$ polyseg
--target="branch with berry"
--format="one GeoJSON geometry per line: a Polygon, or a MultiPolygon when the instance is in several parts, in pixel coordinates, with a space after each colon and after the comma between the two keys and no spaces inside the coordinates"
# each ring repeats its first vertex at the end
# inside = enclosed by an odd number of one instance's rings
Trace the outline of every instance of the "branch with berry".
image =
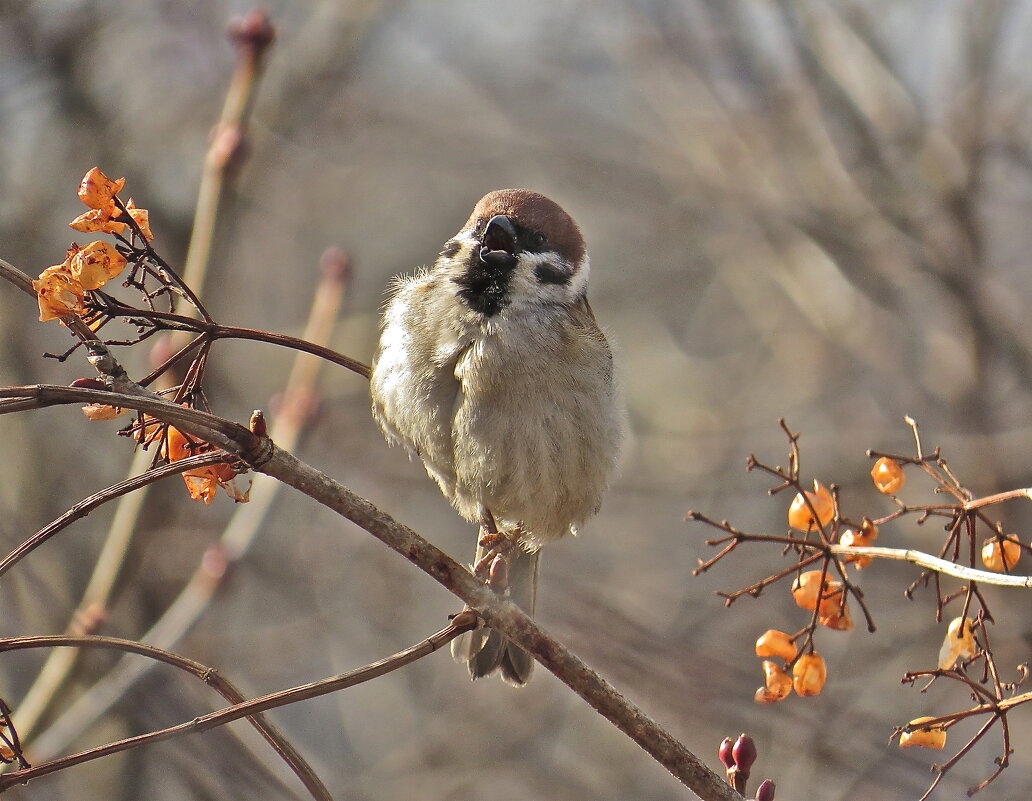
{"type": "Polygon", "coordinates": [[[949,681],[971,697],[975,705],[935,716],[921,717],[896,727],[892,735],[902,747],[945,748],[947,731],[962,720],[982,718],[982,726],[948,761],[931,766],[936,775],[922,799],[929,796],[947,772],[999,723],[1002,743],[994,771],[969,793],[983,789],[1006,768],[1013,749],[1007,714],[1032,699],[1032,693],[1018,693],[1028,671],[1025,665],[1015,667],[1015,681],[1004,681],[990,639],[990,626],[995,622],[982,586],[1032,587],[1032,578],[1013,573],[1022,555],[1032,548],[987,513],[994,505],[1020,498],[1032,498],[1032,489],[1018,489],[979,497],[963,486],[939,451],[923,452],[917,423],[906,417],[916,443],[914,456],[870,451],[872,483],[895,507],[881,516],[846,517],[841,508],[838,489],[815,480],[809,490],[801,479],[799,435],[779,420],[789,444],[788,467],[770,465],[750,454],[746,470],[763,472],[777,480],[767,494],[794,493],[787,512],[788,531],[784,534],[743,533],[727,521],[718,521],[692,510],[687,517],[723,532],[705,544],[720,550],[711,558],[699,561],[695,575],[711,569],[742,545],[771,545],[790,563],[741,588],[718,593],[729,607],[743,596],[758,598],[771,586],[785,582],[796,604],[810,615],[802,627],[793,633],[771,628],[758,637],[754,651],[762,661],[764,684],[754,693],[757,703],[773,705],[795,692],[796,696],[819,696],[828,678],[828,667],[815,646],[826,630],[848,631],[853,628],[851,604],[860,610],[869,632],[876,632],[875,622],[861,588],[847,570],[862,571],[878,559],[904,560],[923,568],[904,593],[911,601],[919,589],[933,589],[935,624],[940,625],[949,618],[935,668],[906,672],[903,683],[949,681]],[[945,538],[936,555],[875,545],[881,527],[906,519],[921,525],[934,517],[944,521],[945,538]],[[916,504],[904,502],[898,494],[906,482],[907,471],[919,471],[931,479],[934,495],[943,497],[943,502],[916,504]],[[947,588],[944,577],[959,578],[959,585],[947,588]]]}

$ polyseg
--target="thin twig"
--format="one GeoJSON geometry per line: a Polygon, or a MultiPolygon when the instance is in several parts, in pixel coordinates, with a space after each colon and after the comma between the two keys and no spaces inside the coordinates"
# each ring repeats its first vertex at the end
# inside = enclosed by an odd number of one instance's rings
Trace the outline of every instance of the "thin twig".
{"type": "MultiPolygon", "coordinates": [[[[217,671],[204,665],[168,651],[134,641],[102,636],[31,636],[0,639],[0,652],[37,648],[100,648],[116,650],[144,656],[152,660],[173,666],[200,679],[232,704],[238,705],[246,702],[246,697],[230,682],[217,671]]],[[[304,758],[262,713],[255,713],[247,716],[248,720],[290,767],[317,801],[332,801],[332,796],[304,758]]]]}
{"type": "Polygon", "coordinates": [[[172,475],[180,474],[186,471],[226,462],[230,458],[225,452],[211,452],[197,455],[173,462],[132,477],[110,486],[82,500],[21,544],[0,561],[0,576],[7,572],[11,567],[46,541],[75,521],[84,517],[103,504],[172,475]]]}
{"type": "Polygon", "coordinates": [[[14,785],[26,783],[32,779],[106,756],[186,734],[203,732],[219,726],[275,708],[318,697],[374,679],[412,663],[438,650],[456,637],[476,626],[475,617],[469,616],[464,620],[458,620],[419,643],[390,657],[349,672],[286,690],[272,693],[207,714],[181,724],[145,734],[132,737],[39,764],[30,768],[13,771],[0,777],[0,793],[14,785]]]}

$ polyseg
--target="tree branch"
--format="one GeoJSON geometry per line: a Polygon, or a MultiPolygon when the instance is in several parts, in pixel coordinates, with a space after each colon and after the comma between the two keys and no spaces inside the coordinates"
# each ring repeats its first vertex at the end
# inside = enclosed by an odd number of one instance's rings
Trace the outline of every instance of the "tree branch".
{"type": "MultiPolygon", "coordinates": [[[[0,389],[0,397],[32,402],[35,407],[82,402],[102,403],[140,410],[240,457],[257,471],[276,478],[360,526],[458,596],[488,624],[528,651],[543,665],[696,794],[708,801],[742,801],[742,797],[683,745],[511,602],[484,585],[457,561],[365,499],[272,443],[270,439],[257,436],[244,427],[207,413],[169,403],[144,390],[135,395],[75,387],[32,385],[0,389]]],[[[0,413],[5,412],[5,402],[0,401],[0,413]]],[[[127,390],[137,386],[125,381],[127,390]]]]}
{"type": "MultiPolygon", "coordinates": [[[[388,658],[340,675],[244,701],[178,725],[121,740],[0,776],[0,793],[17,784],[26,784],[29,780],[112,754],[186,734],[203,732],[239,719],[253,716],[270,709],[317,697],[365,682],[409,664],[437,650],[459,635],[475,627],[475,620],[471,616],[464,620],[456,620],[446,628],[415,645],[388,658]]],[[[159,659],[152,649],[129,642],[127,646],[136,646],[135,652],[159,659]]],[[[186,665],[190,660],[167,663],[188,669],[186,665]]],[[[111,643],[113,638],[95,638],[111,643]]],[[[22,641],[31,638],[15,638],[22,641]]]]}
{"type": "MultiPolygon", "coordinates": [[[[71,647],[82,648],[104,648],[136,654],[170,665],[186,672],[201,680],[233,705],[246,703],[246,697],[230,682],[217,671],[204,665],[171,652],[130,640],[100,636],[63,636],[31,636],[0,639],[0,652],[37,648],[71,647]]],[[[248,721],[286,762],[317,801],[333,801],[331,794],[304,758],[262,714],[256,712],[247,716],[248,721]]],[[[7,786],[0,779],[0,793],[7,786]]],[[[29,780],[30,776],[22,778],[24,782],[29,780]]]]}
{"type": "Polygon", "coordinates": [[[898,549],[875,546],[852,546],[830,545],[827,550],[839,556],[869,556],[874,558],[907,561],[935,572],[959,578],[998,586],[1032,588],[1032,576],[1023,576],[984,571],[968,567],[912,549],[898,549]]]}

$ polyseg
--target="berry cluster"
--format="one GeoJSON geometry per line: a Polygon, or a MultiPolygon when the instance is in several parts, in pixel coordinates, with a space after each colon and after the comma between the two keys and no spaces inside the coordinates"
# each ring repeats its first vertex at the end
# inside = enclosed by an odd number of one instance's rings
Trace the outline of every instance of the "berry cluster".
{"type": "Polygon", "coordinates": [[[915,422],[909,420],[916,444],[916,456],[875,453],[871,476],[875,488],[890,499],[895,508],[882,516],[860,516],[855,524],[841,512],[837,488],[814,480],[808,489],[800,480],[798,436],[781,423],[790,445],[789,468],[768,465],[750,455],[747,468],[767,473],[779,481],[767,493],[795,490],[787,512],[788,531],[783,534],[750,534],[692,511],[687,517],[718,529],[724,534],[706,544],[720,549],[716,555],[698,564],[695,574],[708,570],[741,545],[752,542],[776,545],[782,557],[791,557],[792,564],[738,590],[720,593],[728,606],[743,596],[759,597],[770,586],[786,580],[795,604],[810,615],[807,624],[793,634],[772,627],[757,638],[755,652],[762,660],[764,683],[755,693],[757,703],[772,704],[795,694],[802,697],[819,696],[828,678],[828,667],[814,645],[821,630],[849,631],[854,628],[851,605],[860,611],[870,632],[875,632],[875,623],[859,586],[846,570],[850,563],[859,572],[879,558],[907,560],[924,568],[905,593],[910,600],[919,586],[935,589],[935,620],[944,621],[947,608],[959,606],[946,630],[935,668],[908,672],[903,682],[947,680],[961,685],[976,705],[941,715],[920,717],[894,729],[901,747],[945,748],[948,729],[964,719],[986,717],[987,721],[950,761],[934,766],[936,776],[925,798],[953,765],[999,721],[1004,744],[994,772],[972,791],[983,788],[1005,768],[1012,750],[1007,715],[1014,708],[1032,700],[1032,693],[1017,693],[1024,674],[1019,666],[1017,682],[1003,681],[990,641],[989,626],[994,620],[980,586],[986,584],[1032,587],[1032,579],[1011,575],[1024,552],[1032,548],[1016,534],[1004,534],[1003,524],[986,516],[988,507],[1011,499],[1032,497],[1032,490],[1014,490],[978,498],[962,486],[939,453],[924,454],[915,422]],[[937,555],[875,545],[881,528],[905,517],[921,524],[932,518],[944,519],[946,537],[937,555]],[[921,471],[933,481],[935,494],[949,498],[947,503],[911,504],[897,496],[906,484],[906,468],[921,471]],[[947,592],[945,575],[961,579],[959,587],[947,592]]]}

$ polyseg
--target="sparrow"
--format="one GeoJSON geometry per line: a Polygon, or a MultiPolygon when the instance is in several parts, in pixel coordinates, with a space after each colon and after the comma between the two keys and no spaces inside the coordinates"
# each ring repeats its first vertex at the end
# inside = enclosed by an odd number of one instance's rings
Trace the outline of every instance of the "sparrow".
{"type": "MultiPolygon", "coordinates": [[[[527,613],[534,614],[541,547],[571,533],[597,511],[617,466],[625,428],[625,410],[614,376],[612,352],[587,300],[589,260],[579,226],[556,202],[528,189],[502,189],[483,196],[459,231],[446,242],[433,266],[394,280],[381,319],[381,333],[370,378],[373,417],[390,443],[400,443],[419,458],[448,501],[465,520],[481,524],[475,563],[483,572],[485,555],[499,554],[490,573],[507,577],[508,596],[527,613]]],[[[480,629],[452,642],[452,653],[476,679],[500,670],[505,682],[518,686],[527,683],[534,663],[530,655],[494,630],[480,629]]]]}

